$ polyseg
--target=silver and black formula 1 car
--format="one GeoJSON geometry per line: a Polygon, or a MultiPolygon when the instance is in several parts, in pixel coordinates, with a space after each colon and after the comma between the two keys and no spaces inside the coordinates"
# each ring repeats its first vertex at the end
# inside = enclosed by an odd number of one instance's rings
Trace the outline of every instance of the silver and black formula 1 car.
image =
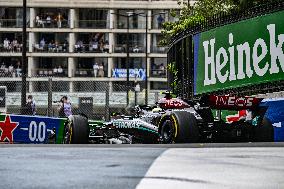
{"type": "Polygon", "coordinates": [[[113,116],[111,121],[106,123],[89,121],[88,125],[90,129],[89,140],[92,143],[183,143],[206,142],[234,142],[257,141],[273,141],[273,125],[263,118],[267,108],[259,106],[262,98],[227,96],[205,96],[197,101],[188,101],[177,98],[172,98],[170,93],[166,93],[164,98],[160,99],[155,107],[145,106],[137,106],[131,111],[133,115],[125,116],[117,114],[113,116]],[[212,112],[212,108],[220,110],[244,110],[248,113],[231,123],[227,123],[223,120],[214,118],[212,112]]]}

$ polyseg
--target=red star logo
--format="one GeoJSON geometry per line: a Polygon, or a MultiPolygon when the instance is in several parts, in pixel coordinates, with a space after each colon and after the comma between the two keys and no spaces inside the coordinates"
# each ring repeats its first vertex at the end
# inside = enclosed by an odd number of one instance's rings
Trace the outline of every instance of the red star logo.
{"type": "Polygon", "coordinates": [[[0,129],[1,131],[0,142],[3,142],[6,138],[11,144],[13,141],[13,131],[17,128],[18,124],[19,123],[13,122],[11,122],[11,119],[9,115],[6,115],[5,120],[4,122],[0,122],[0,129]]]}

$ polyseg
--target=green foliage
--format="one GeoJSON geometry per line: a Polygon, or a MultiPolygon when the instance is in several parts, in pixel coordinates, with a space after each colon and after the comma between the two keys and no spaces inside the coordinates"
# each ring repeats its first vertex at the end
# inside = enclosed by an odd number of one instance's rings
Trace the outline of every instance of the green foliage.
{"type": "MultiPolygon", "coordinates": [[[[167,45],[171,38],[177,34],[189,28],[194,26],[194,25],[212,17],[217,14],[224,13],[229,13],[233,11],[241,11],[260,4],[274,1],[276,0],[197,0],[193,5],[189,5],[186,3],[182,3],[182,1],[178,1],[178,3],[181,7],[181,11],[172,10],[170,13],[171,16],[177,18],[178,21],[174,22],[167,22],[163,23],[163,31],[162,29],[163,38],[160,42],[160,45],[167,45]]],[[[181,83],[178,79],[178,71],[176,67],[176,62],[172,62],[168,64],[167,68],[173,79],[170,85],[174,93],[178,92],[181,87],[181,83]]]]}
{"type": "Polygon", "coordinates": [[[241,10],[249,8],[255,6],[262,4],[267,3],[278,1],[283,1],[281,0],[233,0],[233,3],[236,5],[237,9],[241,10]]]}
{"type": "Polygon", "coordinates": [[[175,22],[165,22],[163,25],[163,30],[162,32],[163,36],[163,40],[160,41],[160,45],[164,45],[166,46],[172,37],[177,34],[193,26],[197,23],[204,21],[206,19],[210,19],[214,15],[222,13],[229,13],[234,10],[234,11],[238,10],[247,9],[247,8],[271,1],[271,2],[274,0],[197,0],[193,5],[189,5],[180,1],[177,2],[181,7],[179,14],[175,11],[171,11],[171,15],[179,20],[175,22]]]}
{"type": "Polygon", "coordinates": [[[171,15],[176,18],[178,18],[178,22],[165,22],[163,25],[163,29],[162,33],[164,38],[159,44],[166,45],[173,36],[193,26],[197,23],[201,22],[211,17],[215,14],[217,14],[221,12],[227,12],[234,8],[234,3],[233,5],[232,0],[199,0],[193,5],[182,4],[180,1],[178,2],[182,7],[179,14],[178,15],[176,11],[171,11],[171,15]]]}
{"type": "Polygon", "coordinates": [[[180,85],[180,81],[178,79],[178,71],[176,67],[176,62],[172,62],[168,64],[167,67],[167,68],[170,74],[171,72],[173,79],[173,80],[170,85],[172,89],[173,92],[176,92],[178,89],[180,85]]]}
{"type": "Polygon", "coordinates": [[[168,63],[167,68],[169,72],[175,76],[177,76],[178,72],[176,66],[176,62],[170,62],[172,63],[168,63]]]}

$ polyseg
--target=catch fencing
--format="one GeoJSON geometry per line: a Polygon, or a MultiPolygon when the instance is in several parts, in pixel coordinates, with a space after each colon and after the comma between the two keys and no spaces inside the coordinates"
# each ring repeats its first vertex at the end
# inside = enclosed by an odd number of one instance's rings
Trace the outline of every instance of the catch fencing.
{"type": "MultiPolygon", "coordinates": [[[[27,78],[26,87],[27,85],[26,97],[32,95],[36,108],[36,115],[58,117],[59,107],[61,103],[59,101],[63,96],[67,96],[72,105],[72,113],[74,114],[85,113],[90,119],[103,120],[109,120],[111,113],[118,112],[122,114],[126,114],[130,113],[132,107],[139,104],[141,105],[145,104],[145,86],[143,81],[135,82],[131,80],[127,86],[125,81],[118,82],[102,81],[73,80],[73,78],[54,78],[50,77],[38,78],[27,78]]],[[[11,81],[7,80],[0,82],[0,89],[3,89],[3,95],[0,90],[0,99],[6,102],[2,104],[1,112],[13,114],[29,114],[21,106],[22,94],[22,83],[21,78],[15,79],[17,80],[11,78],[11,81]]],[[[148,105],[154,105],[162,95],[160,92],[148,92],[148,105]]]]}

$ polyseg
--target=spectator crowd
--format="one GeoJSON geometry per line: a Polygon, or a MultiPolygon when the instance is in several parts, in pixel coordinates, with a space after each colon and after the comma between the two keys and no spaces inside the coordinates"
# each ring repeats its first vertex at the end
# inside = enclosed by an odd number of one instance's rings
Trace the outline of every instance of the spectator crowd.
{"type": "Polygon", "coordinates": [[[108,53],[109,51],[109,44],[108,40],[104,41],[102,39],[99,41],[90,41],[89,43],[85,43],[81,40],[78,40],[75,45],[75,52],[102,52],[108,53]]]}
{"type": "Polygon", "coordinates": [[[93,69],[94,77],[104,77],[104,63],[102,63],[98,64],[97,62],[93,65],[93,69]]]}
{"type": "Polygon", "coordinates": [[[48,41],[47,41],[43,38],[42,38],[39,43],[34,45],[34,48],[36,52],[67,52],[68,50],[69,45],[67,40],[66,40],[62,43],[60,43],[57,41],[52,40],[48,41]]]}
{"type": "Polygon", "coordinates": [[[108,53],[109,51],[109,44],[108,40],[104,40],[101,34],[97,34],[92,37],[88,41],[84,41],[80,39],[76,42],[75,47],[75,52],[102,52],[108,53]]]}
{"type": "Polygon", "coordinates": [[[3,41],[3,43],[0,43],[0,51],[3,52],[21,52],[22,48],[22,43],[21,45],[15,37],[13,40],[8,40],[10,39],[6,38],[3,41]]]}
{"type": "Polygon", "coordinates": [[[79,65],[79,67],[75,72],[75,77],[105,77],[105,71],[104,62],[99,63],[95,62],[93,65],[92,69],[90,68],[81,68],[83,67],[79,65]]]}
{"type": "Polygon", "coordinates": [[[68,72],[67,74],[67,68],[66,70],[63,66],[59,65],[52,68],[39,68],[38,71],[37,76],[42,77],[50,76],[59,77],[63,77],[67,76],[68,72]]]}
{"type": "Polygon", "coordinates": [[[162,77],[166,76],[166,66],[165,68],[164,64],[160,63],[162,64],[156,65],[158,64],[152,64],[152,76],[158,77],[162,77]]]}
{"type": "Polygon", "coordinates": [[[58,28],[65,27],[67,26],[67,22],[64,16],[60,13],[56,14],[58,15],[44,14],[38,15],[35,17],[35,21],[36,27],[55,27],[57,26],[58,28]]]}
{"type": "Polygon", "coordinates": [[[3,77],[21,77],[21,71],[22,73],[21,64],[19,61],[15,64],[13,63],[7,64],[3,61],[1,64],[0,69],[0,76],[3,77]]]}

